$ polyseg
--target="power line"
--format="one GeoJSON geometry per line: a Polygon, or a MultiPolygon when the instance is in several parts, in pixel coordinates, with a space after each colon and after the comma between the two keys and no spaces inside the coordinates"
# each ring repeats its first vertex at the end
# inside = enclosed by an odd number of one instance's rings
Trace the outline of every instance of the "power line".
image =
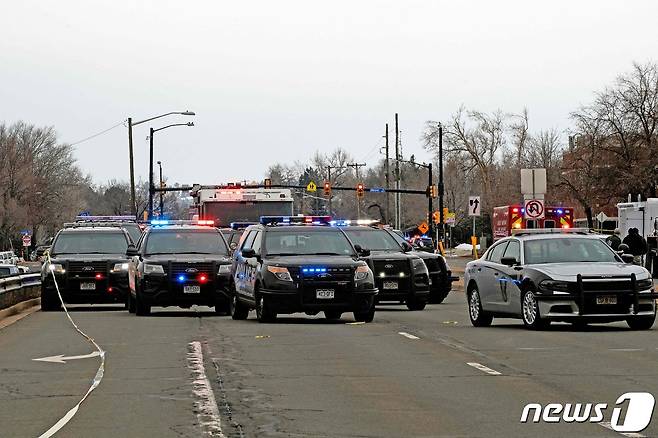
{"type": "Polygon", "coordinates": [[[122,121],[104,130],[90,136],[78,141],[71,143],[70,146],[73,146],[87,141],[104,134],[122,125],[127,121],[123,120],[122,121]]]}

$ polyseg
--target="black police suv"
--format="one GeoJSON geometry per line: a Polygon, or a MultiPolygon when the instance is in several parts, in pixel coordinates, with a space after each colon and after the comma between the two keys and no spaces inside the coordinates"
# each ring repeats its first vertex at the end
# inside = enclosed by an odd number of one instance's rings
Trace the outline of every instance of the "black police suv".
{"type": "MultiPolygon", "coordinates": [[[[352,312],[356,321],[372,322],[375,312],[375,298],[377,293],[372,272],[367,263],[361,260],[358,248],[354,247],[341,229],[329,226],[330,217],[307,217],[261,217],[261,224],[248,227],[243,236],[233,265],[234,293],[231,303],[231,312],[233,319],[246,319],[250,310],[255,308],[258,321],[265,322],[274,320],[279,313],[289,314],[299,312],[314,315],[322,311],[327,319],[339,319],[344,312],[352,312]]],[[[368,255],[366,250],[361,255],[368,255]]]]}
{"type": "Polygon", "coordinates": [[[65,224],[65,226],[75,225],[79,225],[87,223],[98,224],[110,226],[119,226],[127,231],[133,243],[136,244],[141,236],[143,229],[137,222],[134,216],[86,216],[82,215],[76,217],[76,222],[72,224],[65,224]]]}
{"type": "Polygon", "coordinates": [[[404,302],[410,310],[423,310],[429,298],[429,274],[423,259],[410,252],[405,252],[400,244],[384,229],[368,226],[347,226],[342,229],[353,244],[370,251],[369,255],[361,258],[367,261],[375,276],[375,283],[379,290],[377,297],[377,302],[404,302]]]}
{"type": "Polygon", "coordinates": [[[213,306],[218,314],[229,313],[229,292],[231,262],[229,256],[229,248],[221,232],[213,226],[197,225],[196,221],[174,221],[158,220],[146,229],[137,248],[129,247],[128,254],[132,256],[130,275],[130,291],[128,299],[129,312],[147,316],[151,311],[152,306],[175,306],[186,308],[196,305],[213,306]]]}
{"type": "Polygon", "coordinates": [[[424,261],[429,273],[430,283],[430,289],[429,304],[439,304],[443,302],[448,295],[452,288],[452,283],[459,280],[459,277],[451,275],[453,274],[445,259],[442,255],[416,249],[398,232],[389,228],[385,228],[385,231],[392,235],[402,247],[404,251],[415,255],[419,257],[424,261]]]}
{"type": "Polygon", "coordinates": [[[53,274],[65,303],[104,303],[125,302],[129,290],[128,277],[129,262],[126,251],[131,241],[127,232],[119,227],[102,224],[78,224],[60,230],[55,237],[50,250],[50,264],[47,260],[43,265],[41,275],[41,306],[44,311],[60,310],[61,305],[56,289],[53,274]]]}

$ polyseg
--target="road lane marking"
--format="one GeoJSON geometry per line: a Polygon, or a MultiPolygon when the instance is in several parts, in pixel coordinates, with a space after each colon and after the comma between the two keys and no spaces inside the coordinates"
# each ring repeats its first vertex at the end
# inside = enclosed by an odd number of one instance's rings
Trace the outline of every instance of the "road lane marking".
{"type": "Polygon", "coordinates": [[[73,360],[91,358],[100,356],[100,351],[94,351],[90,353],[85,355],[70,356],[58,355],[39,358],[31,359],[34,361],[38,361],[56,363],[66,363],[66,361],[73,360]]]}
{"type": "Polygon", "coordinates": [[[609,351],[622,352],[631,352],[642,351],[645,349],[637,348],[611,348],[613,349],[609,349],[609,351]]]}
{"type": "Polygon", "coordinates": [[[519,347],[518,350],[527,351],[538,351],[551,350],[555,350],[559,348],[560,347],[519,347]]]}
{"type": "Polygon", "coordinates": [[[404,332],[398,332],[398,334],[405,337],[409,339],[416,340],[420,339],[420,338],[414,335],[404,332]]]}
{"type": "Polygon", "coordinates": [[[222,431],[220,415],[215,396],[205,370],[201,342],[195,341],[188,344],[187,364],[193,375],[193,392],[197,399],[195,402],[197,419],[202,430],[207,435],[226,438],[222,431]]]}
{"type": "Polygon", "coordinates": [[[479,363],[473,362],[469,362],[466,364],[486,373],[492,375],[502,375],[502,373],[501,373],[483,365],[479,363]]]}
{"type": "Polygon", "coordinates": [[[638,433],[623,432],[619,432],[615,431],[610,422],[600,422],[596,424],[598,424],[603,427],[614,432],[618,433],[623,436],[625,436],[631,438],[646,438],[646,436],[642,434],[638,433]]]}

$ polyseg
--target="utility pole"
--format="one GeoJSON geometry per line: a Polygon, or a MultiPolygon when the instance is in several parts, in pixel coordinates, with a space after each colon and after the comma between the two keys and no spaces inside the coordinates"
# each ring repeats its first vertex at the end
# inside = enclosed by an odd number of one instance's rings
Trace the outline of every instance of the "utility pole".
{"type": "MultiPolygon", "coordinates": [[[[395,180],[395,186],[396,190],[400,190],[400,171],[399,162],[400,158],[399,147],[400,146],[399,141],[398,113],[395,113],[395,141],[396,157],[395,180]]],[[[395,198],[395,228],[399,230],[401,225],[400,208],[400,193],[396,191],[395,198]]]]}
{"type": "MultiPolygon", "coordinates": [[[[160,204],[159,208],[160,212],[159,217],[163,219],[164,213],[164,192],[160,191],[160,204]]],[[[162,190],[163,186],[163,180],[162,165],[161,161],[156,161],[159,166],[159,181],[160,187],[162,190]]]]}
{"type": "MultiPolygon", "coordinates": [[[[328,200],[328,213],[331,217],[332,213],[332,196],[333,196],[330,192],[328,200]]],[[[331,170],[332,166],[328,165],[327,168],[327,180],[331,185],[331,170]]]]}
{"type": "MultiPolygon", "coordinates": [[[[360,183],[359,170],[360,167],[364,167],[367,165],[364,163],[350,163],[346,165],[349,167],[354,167],[356,175],[357,183],[360,183]]],[[[360,219],[360,212],[361,208],[360,207],[361,201],[357,194],[356,201],[357,199],[357,219],[360,219]]]]}
{"type": "Polygon", "coordinates": [[[385,202],[386,214],[386,219],[387,223],[391,224],[390,209],[390,195],[388,191],[390,188],[390,177],[389,154],[389,129],[388,123],[386,123],[385,140],[385,147],[386,155],[385,166],[386,196],[385,202]]]}
{"type": "Polygon", "coordinates": [[[443,148],[442,139],[443,133],[442,126],[443,125],[439,124],[439,164],[439,179],[438,184],[439,206],[440,224],[442,228],[442,232],[441,239],[445,247],[446,241],[445,242],[446,231],[444,213],[444,192],[443,169],[443,148]]]}
{"type": "Polygon", "coordinates": [[[153,146],[153,140],[154,130],[151,126],[149,133],[149,194],[148,215],[148,219],[151,220],[153,216],[153,196],[155,191],[153,177],[153,153],[154,155],[153,146]]]}
{"type": "Polygon", "coordinates": [[[128,119],[129,152],[130,181],[131,197],[131,214],[137,218],[136,194],[135,191],[134,165],[133,150],[132,127],[132,119],[130,116],[128,119]]]}
{"type": "Polygon", "coordinates": [[[433,200],[431,192],[433,183],[432,169],[432,165],[431,161],[428,165],[428,190],[430,191],[428,199],[428,223],[429,227],[428,234],[431,238],[435,237],[433,231],[435,227],[433,221],[433,200]]]}

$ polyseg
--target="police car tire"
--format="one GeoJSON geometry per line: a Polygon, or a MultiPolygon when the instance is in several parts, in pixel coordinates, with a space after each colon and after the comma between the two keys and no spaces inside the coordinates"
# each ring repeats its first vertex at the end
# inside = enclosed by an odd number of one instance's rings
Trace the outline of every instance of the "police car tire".
{"type": "Polygon", "coordinates": [[[41,295],[41,311],[57,311],[61,310],[61,303],[59,302],[59,298],[54,295],[47,292],[42,288],[41,295]]]}
{"type": "Polygon", "coordinates": [[[324,312],[325,318],[329,320],[338,320],[341,318],[342,314],[342,312],[334,310],[327,310],[325,311],[324,312]]]}
{"type": "Polygon", "coordinates": [[[151,306],[146,304],[140,299],[140,295],[136,293],[136,315],[139,316],[146,316],[150,314],[151,312],[151,306]]]}
{"type": "Polygon", "coordinates": [[[243,320],[247,319],[249,312],[249,308],[243,303],[238,299],[237,295],[233,294],[231,298],[230,303],[230,313],[233,320],[243,320]]]}
{"type": "Polygon", "coordinates": [[[493,316],[483,310],[479,293],[477,286],[474,286],[469,292],[467,296],[468,297],[469,315],[471,322],[474,327],[486,327],[490,326],[493,320],[493,316]],[[476,317],[474,317],[470,307],[477,304],[477,310],[476,317]],[[477,294],[475,303],[471,301],[474,299],[474,294],[477,294]]]}
{"type": "Polygon", "coordinates": [[[535,297],[535,292],[531,289],[526,289],[521,296],[521,315],[525,328],[533,330],[545,330],[550,324],[550,320],[542,319],[540,313],[538,303],[535,297]],[[530,310],[529,305],[533,306],[535,314],[534,319],[528,321],[525,311],[526,307],[530,310]]]}
{"type": "Polygon", "coordinates": [[[650,316],[633,317],[627,318],[626,322],[627,322],[628,326],[633,330],[648,330],[652,328],[654,324],[656,317],[655,312],[654,315],[650,316]]]}
{"type": "Polygon", "coordinates": [[[128,303],[128,312],[134,314],[136,311],[136,305],[135,298],[133,298],[132,293],[129,292],[127,301],[128,303]]]}
{"type": "Polygon", "coordinates": [[[413,298],[408,299],[406,303],[407,308],[411,311],[423,311],[427,304],[427,301],[421,300],[415,297],[411,297],[413,298]]]}
{"type": "Polygon", "coordinates": [[[445,299],[448,295],[450,291],[439,290],[431,296],[431,298],[429,302],[431,304],[441,304],[445,299]]]}
{"type": "Polygon", "coordinates": [[[373,321],[374,320],[375,310],[375,302],[373,299],[373,302],[371,306],[367,311],[363,311],[361,312],[357,311],[353,312],[353,315],[356,322],[362,322],[369,323],[373,321]]]}
{"type": "Polygon", "coordinates": [[[262,323],[271,322],[276,320],[277,314],[273,311],[269,305],[267,300],[262,296],[257,296],[256,307],[257,320],[262,323]]]}

